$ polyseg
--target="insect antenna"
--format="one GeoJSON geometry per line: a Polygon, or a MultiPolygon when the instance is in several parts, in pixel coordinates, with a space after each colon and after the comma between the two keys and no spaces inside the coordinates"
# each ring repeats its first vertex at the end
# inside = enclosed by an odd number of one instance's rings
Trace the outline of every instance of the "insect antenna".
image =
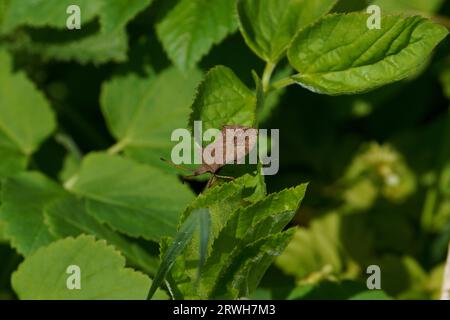
{"type": "Polygon", "coordinates": [[[194,173],[195,171],[195,170],[184,166],[175,164],[172,162],[161,157],[160,160],[168,164],[174,168],[179,169],[186,171],[189,171],[194,173]]]}

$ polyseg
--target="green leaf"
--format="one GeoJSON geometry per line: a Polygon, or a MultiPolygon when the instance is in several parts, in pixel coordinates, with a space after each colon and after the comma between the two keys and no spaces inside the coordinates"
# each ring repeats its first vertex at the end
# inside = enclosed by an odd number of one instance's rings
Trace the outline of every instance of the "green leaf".
{"type": "Polygon", "coordinates": [[[287,300],[299,300],[303,298],[308,294],[314,289],[314,285],[312,284],[306,284],[295,288],[295,289],[292,290],[287,298],[287,300]]]}
{"type": "Polygon", "coordinates": [[[10,0],[3,0],[5,1],[0,1],[0,34],[4,33],[3,32],[3,28],[4,20],[6,13],[8,9],[10,0]]]}
{"type": "MultiPolygon", "coordinates": [[[[236,238],[240,238],[248,232],[248,228],[255,226],[256,224],[264,219],[272,216],[289,212],[294,215],[305,195],[307,186],[305,183],[294,188],[284,190],[278,193],[271,194],[264,199],[257,202],[245,208],[242,208],[237,212],[234,230],[236,238]]],[[[275,225],[270,225],[269,228],[274,228],[275,225]]]]}
{"type": "Polygon", "coordinates": [[[291,64],[299,73],[291,78],[305,88],[315,92],[332,95],[361,93],[408,77],[420,68],[435,46],[447,36],[448,32],[446,28],[420,17],[383,16],[381,29],[368,30],[367,25],[368,14],[353,13],[346,15],[333,15],[325,17],[315,24],[299,32],[292,43],[288,51],[288,57],[291,64]]]}
{"type": "Polygon", "coordinates": [[[205,264],[208,252],[209,241],[211,225],[211,218],[208,210],[204,210],[196,213],[197,216],[198,214],[199,226],[199,263],[196,282],[200,279],[200,274],[202,273],[204,265],[205,264]]]}
{"type": "Polygon", "coordinates": [[[170,236],[175,234],[178,217],[185,207],[193,198],[192,193],[187,186],[182,185],[177,178],[164,173],[159,170],[149,166],[139,164],[131,160],[105,154],[97,153],[85,156],[77,179],[67,185],[68,189],[76,194],[86,198],[87,211],[99,221],[107,224],[114,229],[134,237],[142,237],[146,239],[158,241],[163,236],[170,236]]]}
{"type": "Polygon", "coordinates": [[[7,6],[4,22],[4,26],[6,33],[16,28],[23,25],[34,27],[50,27],[62,29],[66,28],[66,22],[69,15],[65,12],[70,5],[76,5],[80,7],[80,15],[82,27],[99,15],[103,33],[114,32],[125,27],[128,21],[150,4],[153,0],[133,0],[132,2],[125,0],[98,0],[94,1],[88,0],[35,0],[26,3],[20,0],[10,0],[9,6],[7,6]]]}
{"type": "Polygon", "coordinates": [[[4,20],[4,28],[7,33],[18,27],[24,25],[35,27],[45,27],[66,28],[66,21],[69,15],[65,12],[70,5],[78,5],[81,10],[81,23],[82,25],[92,20],[101,10],[104,4],[103,0],[102,1],[80,0],[37,0],[24,2],[20,0],[10,0],[9,6],[6,12],[4,20]]]}
{"type": "Polygon", "coordinates": [[[332,274],[339,274],[344,268],[342,260],[342,249],[340,246],[340,222],[338,214],[330,214],[313,221],[308,229],[304,228],[297,229],[290,243],[281,256],[277,259],[276,263],[286,274],[295,275],[298,279],[302,280],[308,277],[313,278],[312,275],[316,275],[317,279],[326,278],[332,274]]]}
{"type": "Polygon", "coordinates": [[[394,1],[390,0],[376,0],[371,2],[372,4],[380,6],[383,12],[387,13],[408,14],[421,14],[437,12],[445,0],[398,0],[394,1]]]}
{"type": "MultiPolygon", "coordinates": [[[[292,219],[295,213],[292,211],[285,211],[287,212],[275,213],[249,227],[243,235],[237,235],[233,228],[236,228],[237,222],[236,215],[231,217],[228,224],[222,231],[214,243],[201,277],[201,285],[199,295],[207,296],[212,284],[216,282],[222,272],[224,266],[235,258],[236,252],[244,248],[261,239],[281,232],[292,219]]],[[[243,294],[246,295],[250,294],[250,291],[243,294]]]]}
{"type": "MultiPolygon", "coordinates": [[[[157,289],[162,283],[174,264],[177,257],[180,256],[191,240],[198,225],[199,226],[201,235],[205,235],[205,231],[209,234],[209,228],[205,223],[205,216],[209,216],[209,213],[207,209],[197,209],[187,218],[180,228],[171,246],[165,251],[160,267],[149,292],[148,299],[152,298],[157,289]],[[203,230],[206,226],[207,230],[203,230]]],[[[199,246],[200,252],[204,249],[203,246],[199,246]]]]}
{"type": "MultiPolygon", "coordinates": [[[[0,177],[4,177],[9,176],[24,170],[27,165],[27,157],[23,154],[16,150],[12,150],[8,147],[4,147],[0,145],[0,160],[1,158],[0,167],[0,177]]],[[[0,144],[2,138],[0,132],[0,144]]]]}
{"type": "Polygon", "coordinates": [[[107,245],[105,241],[96,241],[92,236],[81,236],[75,239],[68,238],[54,242],[47,247],[41,249],[24,261],[12,277],[12,285],[20,299],[31,300],[40,300],[44,299],[51,300],[59,299],[64,300],[98,300],[109,299],[138,300],[145,299],[151,282],[148,277],[131,269],[125,268],[125,259],[112,247],[107,245]],[[80,281],[81,289],[69,290],[67,286],[71,274],[66,272],[69,266],[79,266],[81,277],[80,281]]]}
{"type": "Polygon", "coordinates": [[[302,285],[294,289],[289,295],[288,300],[315,300],[319,299],[354,300],[387,300],[391,299],[383,290],[368,290],[365,284],[349,280],[345,280],[340,282],[332,281],[325,281],[318,284],[308,284],[302,285]]]}
{"type": "Polygon", "coordinates": [[[104,4],[100,13],[100,20],[102,27],[102,32],[107,33],[114,32],[125,27],[129,21],[133,19],[136,15],[150,5],[154,0],[135,0],[131,1],[127,0],[103,0],[104,4]]]}
{"type": "MultiPolygon", "coordinates": [[[[213,242],[227,223],[228,218],[240,207],[248,205],[255,201],[262,199],[265,195],[265,186],[259,175],[253,176],[247,174],[234,180],[212,188],[199,195],[186,209],[181,218],[182,223],[197,210],[203,208],[208,208],[210,215],[210,225],[208,239],[208,251],[206,257],[211,254],[211,247],[213,242]]],[[[184,273],[191,277],[191,279],[195,279],[198,264],[201,263],[202,258],[199,254],[198,248],[203,246],[202,238],[195,234],[192,240],[187,247],[184,254],[184,258],[187,265],[184,269],[184,273]]]]}
{"type": "Polygon", "coordinates": [[[236,247],[228,261],[222,266],[218,276],[214,279],[203,278],[204,284],[204,288],[207,288],[207,297],[210,299],[235,299],[242,296],[248,296],[256,287],[267,269],[276,257],[281,254],[291,238],[295,228],[290,230],[261,239],[245,247],[236,247]]]}
{"type": "Polygon", "coordinates": [[[21,43],[21,48],[27,51],[41,55],[43,59],[49,60],[70,61],[77,61],[82,64],[91,62],[98,65],[111,61],[117,62],[123,62],[127,60],[128,40],[125,28],[116,30],[118,31],[107,33],[98,33],[72,41],[66,42],[54,43],[38,42],[28,39],[21,43]]]}
{"type": "Polygon", "coordinates": [[[135,0],[131,2],[126,0],[99,0],[95,1],[83,0],[41,0],[25,3],[19,0],[11,0],[11,4],[5,7],[5,20],[3,25],[5,32],[9,32],[22,25],[38,28],[49,27],[61,29],[66,29],[66,21],[69,16],[66,11],[69,5],[79,5],[81,12],[81,31],[76,30],[66,37],[64,42],[54,41],[50,32],[50,39],[37,41],[32,39],[28,33],[24,33],[15,40],[14,46],[20,49],[41,55],[45,59],[53,59],[63,61],[69,61],[76,60],[83,64],[90,62],[101,64],[109,61],[122,62],[127,60],[128,40],[126,30],[127,23],[150,4],[153,0],[135,0]],[[86,36],[80,36],[87,24],[97,17],[100,21],[100,29],[94,33],[85,31],[86,36]]]}
{"type": "Polygon", "coordinates": [[[241,125],[251,127],[255,124],[256,112],[256,95],[241,82],[231,69],[223,66],[219,66],[210,70],[205,77],[204,81],[200,84],[196,98],[192,106],[192,112],[190,120],[190,126],[192,129],[195,121],[203,120],[203,131],[212,128],[220,129],[226,125],[241,125]]]}
{"type": "Polygon", "coordinates": [[[226,0],[181,0],[178,4],[157,26],[157,34],[170,58],[174,64],[183,70],[191,69],[211,49],[213,45],[219,43],[229,34],[235,31],[237,27],[237,23],[234,14],[234,1],[226,0]]]}
{"type": "Polygon", "coordinates": [[[0,219],[4,224],[4,234],[7,239],[11,241],[12,246],[22,255],[27,256],[31,254],[41,247],[47,245],[56,239],[49,231],[44,222],[44,217],[43,212],[44,206],[53,201],[59,197],[63,196],[64,192],[58,185],[39,173],[31,172],[21,173],[14,177],[5,180],[2,187],[2,205],[0,209],[0,219]]]}
{"type": "Polygon", "coordinates": [[[132,265],[142,268],[145,272],[153,275],[156,274],[159,262],[157,258],[151,256],[139,246],[121,236],[110,229],[106,226],[101,224],[87,213],[85,208],[84,201],[71,196],[67,196],[59,200],[56,200],[44,208],[45,222],[49,227],[50,233],[59,238],[63,238],[71,236],[75,237],[84,234],[94,235],[98,239],[103,239],[113,245],[123,253],[132,265]]]}
{"type": "Polygon", "coordinates": [[[191,202],[184,212],[181,218],[181,221],[186,220],[194,210],[202,208],[208,208],[211,216],[211,222],[212,240],[216,237],[219,232],[225,225],[230,215],[239,207],[246,204],[250,204],[254,201],[261,199],[265,196],[265,185],[261,185],[265,183],[259,179],[259,176],[252,176],[247,174],[230,182],[208,189],[203,193],[198,196],[195,200],[191,202]]]}
{"type": "Polygon", "coordinates": [[[74,176],[78,171],[80,166],[81,160],[69,152],[64,158],[64,159],[61,171],[59,172],[58,177],[59,181],[64,182],[68,180],[74,176]]]}
{"type": "Polygon", "coordinates": [[[317,0],[313,1],[307,0],[268,0],[264,1],[256,0],[237,0],[237,8],[241,32],[248,46],[261,58],[267,62],[276,63],[283,57],[292,39],[299,30],[314,22],[322,16],[329,12],[338,0],[317,0]]]}
{"type": "Polygon", "coordinates": [[[102,111],[105,116],[110,130],[120,145],[125,148],[125,152],[133,158],[155,166],[165,168],[168,166],[160,160],[161,157],[170,158],[172,146],[171,135],[173,130],[186,127],[190,111],[190,107],[196,86],[200,80],[200,72],[196,70],[191,71],[188,75],[184,75],[175,68],[170,68],[155,77],[141,78],[135,75],[131,75],[115,78],[103,86],[101,98],[102,111]]]}
{"type": "Polygon", "coordinates": [[[19,171],[25,167],[27,162],[27,158],[38,149],[39,145],[49,136],[54,129],[55,125],[55,121],[54,116],[47,101],[42,93],[37,90],[32,82],[21,72],[13,72],[13,68],[11,58],[5,51],[0,50],[0,97],[0,155],[2,160],[0,163],[0,176],[10,175],[19,171]]]}
{"type": "Polygon", "coordinates": [[[255,87],[256,105],[256,112],[259,112],[259,110],[263,109],[265,101],[264,85],[261,78],[260,78],[256,72],[257,71],[252,70],[252,76],[255,83],[255,87]]]}
{"type": "Polygon", "coordinates": [[[222,271],[222,266],[226,264],[233,256],[238,248],[243,248],[262,238],[281,232],[292,219],[296,212],[305,194],[306,185],[301,185],[295,188],[283,190],[282,192],[270,195],[266,198],[244,208],[240,208],[230,216],[225,227],[220,232],[213,244],[210,256],[209,256],[202,275],[202,291],[204,295],[214,280],[222,271]]]}

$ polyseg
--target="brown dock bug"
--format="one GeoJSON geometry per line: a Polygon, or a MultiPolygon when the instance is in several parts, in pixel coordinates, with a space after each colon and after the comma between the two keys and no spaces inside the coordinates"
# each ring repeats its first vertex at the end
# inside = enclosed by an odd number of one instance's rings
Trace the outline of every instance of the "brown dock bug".
{"type": "Polygon", "coordinates": [[[193,172],[192,174],[187,176],[183,176],[184,179],[188,179],[205,174],[210,173],[211,177],[208,182],[206,188],[208,188],[219,178],[231,180],[235,177],[220,175],[217,173],[227,164],[243,164],[244,159],[256,146],[258,135],[258,130],[253,128],[237,125],[225,125],[220,132],[220,135],[210,144],[205,147],[200,148],[202,163],[197,169],[191,169],[171,162],[162,158],[161,159],[176,168],[193,172]]]}

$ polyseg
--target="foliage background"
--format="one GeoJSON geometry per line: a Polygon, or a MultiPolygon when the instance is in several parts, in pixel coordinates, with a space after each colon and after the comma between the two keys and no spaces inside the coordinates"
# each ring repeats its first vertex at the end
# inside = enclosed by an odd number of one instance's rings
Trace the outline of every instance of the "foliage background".
{"type": "MultiPolygon", "coordinates": [[[[307,298],[348,298],[361,290],[366,280],[365,268],[371,264],[380,265],[382,272],[382,289],[391,297],[406,299],[431,299],[439,296],[444,262],[450,237],[450,116],[448,110],[450,95],[450,48],[446,40],[438,48],[425,69],[415,77],[362,95],[335,97],[314,94],[299,87],[288,87],[281,95],[272,97],[262,115],[260,127],[281,129],[280,157],[281,163],[279,174],[265,179],[270,193],[305,182],[310,182],[305,199],[292,224],[300,227],[286,251],[268,271],[254,297],[263,298],[283,298],[299,296],[307,298]]],[[[171,68],[185,80],[172,83],[173,77],[158,88],[161,95],[170,95],[186,89],[186,96],[191,97],[202,73],[219,64],[228,66],[250,87],[254,86],[250,70],[262,72],[264,65],[248,48],[234,25],[230,26],[230,35],[225,33],[200,61],[197,68],[179,71],[174,68],[159,38],[155,26],[160,24],[177,4],[177,0],[153,0],[145,3],[128,22],[114,24],[93,8],[93,18],[78,32],[63,31],[48,23],[26,25],[12,31],[2,29],[0,47],[12,54],[14,70],[23,70],[49,102],[57,118],[57,128],[30,158],[28,169],[39,171],[57,181],[65,182],[72,174],[80,156],[95,151],[108,149],[116,143],[101,112],[100,101],[102,87],[113,77],[134,73],[144,78],[159,74],[171,68]],[[126,47],[111,40],[127,36],[126,47]]],[[[0,219],[0,299],[16,299],[10,283],[11,275],[23,259],[2,236],[2,223],[0,219]]],[[[414,1],[391,9],[386,1],[377,1],[388,10],[411,11],[411,6],[428,16],[450,16],[450,1],[414,1]]],[[[341,0],[334,10],[347,12],[368,6],[364,1],[341,0]]],[[[158,248],[154,242],[140,239],[141,246],[156,256],[158,248]]],[[[157,160],[161,156],[156,149],[149,160],[148,153],[140,156],[167,171],[157,160]]],[[[200,181],[191,183],[192,190],[200,192],[204,184],[200,181]]],[[[8,1],[0,0],[0,22],[8,1]]],[[[283,61],[280,73],[290,72],[283,61]]],[[[20,88],[11,88],[18,96],[22,94],[20,88]]],[[[51,15],[51,11],[44,11],[42,19],[51,15]]],[[[156,119],[156,126],[165,119],[156,119]]],[[[24,195],[23,201],[31,200],[24,195]]]]}

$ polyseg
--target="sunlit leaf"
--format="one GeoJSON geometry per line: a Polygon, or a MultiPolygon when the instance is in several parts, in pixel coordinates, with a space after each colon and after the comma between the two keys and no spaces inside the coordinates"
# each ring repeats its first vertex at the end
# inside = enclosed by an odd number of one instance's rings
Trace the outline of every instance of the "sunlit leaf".
{"type": "Polygon", "coordinates": [[[150,279],[143,274],[125,267],[125,259],[112,247],[107,245],[105,241],[97,241],[91,236],[81,236],[77,238],[68,238],[57,241],[41,249],[24,261],[13,275],[12,284],[15,291],[21,299],[34,300],[46,299],[51,300],[59,299],[64,300],[109,300],[113,299],[140,300],[145,299],[151,284],[150,279]],[[72,273],[66,273],[69,266],[75,266],[79,268],[80,274],[80,290],[69,290],[67,284],[72,273]]]}
{"type": "Polygon", "coordinates": [[[295,34],[301,29],[314,22],[323,15],[330,11],[332,7],[336,4],[337,0],[316,0],[312,1],[306,0],[238,0],[237,5],[241,31],[249,47],[260,57],[267,62],[277,63],[284,54],[295,34]]]}
{"type": "Polygon", "coordinates": [[[289,61],[298,73],[291,78],[304,87],[314,92],[332,95],[352,94],[365,92],[387,84],[401,80],[413,74],[421,67],[436,45],[446,37],[448,33],[446,28],[421,17],[383,16],[381,29],[369,29],[367,25],[368,15],[360,13],[345,14],[327,16],[312,26],[306,28],[297,34],[288,51],[289,61]]]}
{"type": "Polygon", "coordinates": [[[219,43],[229,34],[237,28],[237,24],[234,14],[234,1],[226,0],[181,0],[175,7],[157,26],[157,33],[166,51],[171,59],[180,69],[185,70],[191,69],[211,48],[215,44],[219,43]]]}
{"type": "Polygon", "coordinates": [[[192,192],[178,181],[176,177],[166,174],[155,168],[137,163],[133,161],[116,156],[112,156],[105,154],[97,153],[89,155],[84,159],[78,176],[72,185],[68,186],[70,191],[87,199],[86,204],[87,211],[98,220],[107,224],[111,227],[128,235],[157,241],[163,236],[175,235],[178,218],[184,208],[193,198],[192,192]]]}

